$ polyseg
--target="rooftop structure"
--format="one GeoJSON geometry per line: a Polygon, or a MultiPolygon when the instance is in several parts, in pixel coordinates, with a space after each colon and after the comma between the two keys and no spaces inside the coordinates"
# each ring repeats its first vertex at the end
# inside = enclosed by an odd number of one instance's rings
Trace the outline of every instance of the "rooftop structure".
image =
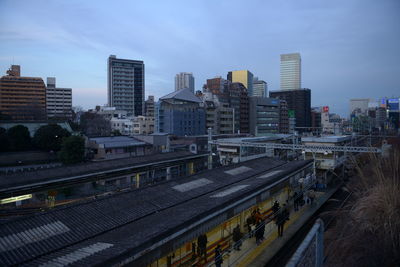
{"type": "Polygon", "coordinates": [[[114,136],[110,137],[105,137],[89,138],[89,147],[96,151],[94,155],[94,159],[111,159],[128,157],[141,156],[148,155],[153,153],[151,145],[139,140],[132,137],[124,136],[114,136]]]}

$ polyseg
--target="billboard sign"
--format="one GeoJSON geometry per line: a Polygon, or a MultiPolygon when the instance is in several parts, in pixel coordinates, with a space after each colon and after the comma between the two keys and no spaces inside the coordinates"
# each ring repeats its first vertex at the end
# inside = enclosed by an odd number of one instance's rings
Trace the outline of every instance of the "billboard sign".
{"type": "Polygon", "coordinates": [[[295,111],[293,110],[288,110],[288,117],[291,118],[295,118],[295,111]]]}
{"type": "Polygon", "coordinates": [[[389,110],[392,111],[398,111],[399,109],[399,98],[391,98],[393,99],[388,99],[387,103],[388,103],[387,105],[389,110]]]}
{"type": "Polygon", "coordinates": [[[323,106],[323,111],[324,113],[328,113],[329,111],[329,106],[323,106]]]}

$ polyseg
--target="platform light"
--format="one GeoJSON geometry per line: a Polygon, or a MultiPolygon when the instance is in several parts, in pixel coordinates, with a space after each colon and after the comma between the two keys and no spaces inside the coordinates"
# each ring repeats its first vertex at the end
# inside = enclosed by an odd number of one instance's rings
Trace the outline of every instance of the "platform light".
{"type": "Polygon", "coordinates": [[[24,195],[13,197],[2,199],[0,200],[0,204],[5,204],[19,201],[28,199],[32,198],[32,194],[26,194],[28,195],[24,195]]]}

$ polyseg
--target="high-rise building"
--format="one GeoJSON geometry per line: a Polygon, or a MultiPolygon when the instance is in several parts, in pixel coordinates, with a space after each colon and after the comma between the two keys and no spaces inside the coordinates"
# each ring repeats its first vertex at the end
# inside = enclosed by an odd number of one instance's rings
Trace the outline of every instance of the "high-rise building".
{"type": "Polygon", "coordinates": [[[145,102],[145,116],[150,117],[154,117],[155,109],[155,105],[154,96],[148,96],[148,98],[145,102]]]}
{"type": "Polygon", "coordinates": [[[219,76],[211,79],[207,79],[207,82],[205,86],[212,94],[216,94],[218,95],[223,93],[224,91],[224,83],[225,85],[227,81],[223,78],[219,76]]]}
{"type": "Polygon", "coordinates": [[[192,73],[182,72],[178,74],[176,74],[175,79],[175,91],[176,91],[187,88],[188,89],[193,93],[195,92],[194,78],[192,73]]]}
{"type": "Polygon", "coordinates": [[[116,107],[117,110],[123,110],[127,111],[128,116],[138,116],[144,114],[145,77],[145,73],[143,61],[116,58],[116,55],[111,55],[108,59],[108,105],[112,107],[116,107]]]}
{"type": "Polygon", "coordinates": [[[251,134],[257,136],[264,136],[273,133],[279,133],[279,112],[280,101],[279,99],[259,97],[249,97],[249,129],[251,134]]]}
{"type": "Polygon", "coordinates": [[[42,120],[47,120],[46,111],[46,88],[42,78],[32,77],[24,77],[20,76],[20,65],[12,65],[10,69],[7,71],[7,75],[0,78],[0,112],[3,119],[27,121],[42,120]]]}
{"type": "Polygon", "coordinates": [[[304,127],[311,127],[311,90],[304,88],[305,89],[273,91],[270,91],[269,95],[273,98],[278,98],[287,102],[288,110],[293,110],[296,123],[296,127],[301,127],[298,131],[305,131],[304,127]]]}
{"type": "Polygon", "coordinates": [[[56,87],[56,77],[47,77],[46,97],[47,115],[48,118],[71,119],[72,117],[72,88],[62,88],[56,87]]]}
{"type": "Polygon", "coordinates": [[[206,129],[212,128],[212,134],[231,134],[235,132],[233,132],[234,126],[234,109],[230,107],[228,103],[222,101],[224,96],[217,94],[213,94],[211,90],[205,89],[200,98],[202,99],[204,107],[206,114],[206,129]]]}
{"type": "Polygon", "coordinates": [[[205,115],[204,108],[200,106],[201,100],[197,97],[188,89],[181,89],[183,90],[176,91],[160,98],[156,105],[156,131],[160,133],[167,133],[179,136],[203,135],[206,133],[205,124],[205,115]]]}
{"type": "Polygon", "coordinates": [[[321,117],[322,109],[319,107],[313,107],[311,110],[311,123],[312,131],[317,135],[321,133],[321,117]]]}
{"type": "Polygon", "coordinates": [[[240,70],[238,71],[232,71],[228,72],[227,79],[233,83],[238,82],[238,83],[242,83],[247,90],[248,94],[248,96],[253,96],[253,75],[250,71],[246,70],[240,70]]]}
{"type": "Polygon", "coordinates": [[[356,115],[356,116],[361,114],[366,115],[368,108],[369,102],[373,100],[370,99],[368,98],[365,98],[361,99],[350,99],[350,114],[356,115]]]}
{"type": "Polygon", "coordinates": [[[267,87],[267,83],[265,81],[261,80],[258,79],[258,77],[254,77],[253,84],[253,96],[258,97],[268,97],[267,87]]]}
{"type": "Polygon", "coordinates": [[[301,88],[301,58],[299,53],[292,53],[290,54],[281,54],[280,57],[281,61],[280,62],[280,90],[295,90],[301,88]]]}

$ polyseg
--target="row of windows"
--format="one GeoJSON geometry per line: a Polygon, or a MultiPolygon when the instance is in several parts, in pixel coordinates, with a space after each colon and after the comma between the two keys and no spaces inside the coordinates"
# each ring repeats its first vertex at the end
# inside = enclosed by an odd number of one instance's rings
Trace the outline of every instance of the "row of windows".
{"type": "Polygon", "coordinates": [[[35,93],[44,94],[47,92],[45,90],[41,89],[34,88],[38,90],[34,90],[28,89],[30,90],[20,89],[16,90],[14,89],[10,89],[0,88],[0,92],[4,93],[5,92],[12,92],[13,94],[30,93],[37,92],[35,93]]]}
{"type": "Polygon", "coordinates": [[[29,103],[29,104],[33,102],[39,102],[44,103],[46,102],[45,99],[39,98],[31,98],[27,99],[15,98],[3,98],[2,96],[1,100],[8,100],[3,102],[5,102],[14,103],[12,104],[17,104],[19,103],[24,104],[29,103]]]}

